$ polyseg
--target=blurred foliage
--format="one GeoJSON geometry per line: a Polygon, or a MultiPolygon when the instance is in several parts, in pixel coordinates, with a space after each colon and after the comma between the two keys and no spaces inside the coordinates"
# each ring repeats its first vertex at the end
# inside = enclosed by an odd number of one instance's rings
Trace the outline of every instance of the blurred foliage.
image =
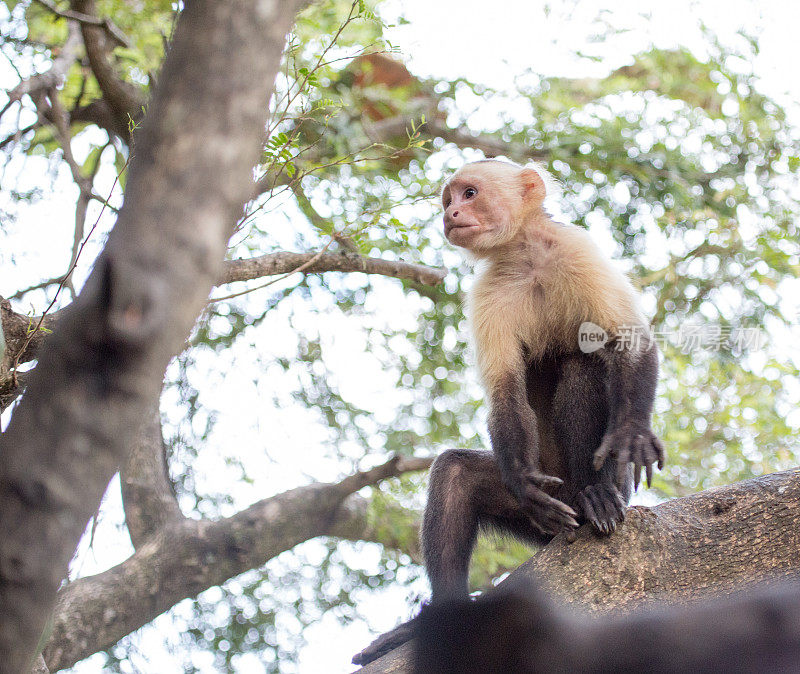
{"type": "MultiPolygon", "coordinates": [[[[448,447],[486,447],[485,411],[470,361],[461,302],[470,267],[446,246],[439,231],[436,194],[444,174],[477,154],[426,138],[423,120],[437,118],[507,143],[510,157],[540,157],[561,185],[563,213],[572,221],[610,239],[632,275],[640,281],[657,332],[664,338],[656,425],[668,448],[669,467],[655,479],[653,493],[661,499],[798,465],[798,364],[789,354],[796,315],[786,314],[786,286],[800,271],[798,183],[800,136],[779,104],[761,93],[752,65],[759,43],[747,37],[732,47],[707,34],[707,59],[683,49],[651,49],[604,77],[571,79],[521,72],[517,91],[491,91],[468,80],[424,82],[387,60],[392,50],[373,2],[324,1],[304,10],[291,38],[279,81],[260,173],[273,186],[252,202],[231,243],[231,258],[281,250],[342,250],[443,266],[453,271],[440,288],[360,275],[291,278],[273,288],[209,305],[186,350],[169,370],[163,405],[172,473],[185,512],[206,516],[222,515],[264,495],[246,450],[217,429],[226,411],[212,394],[234,368],[252,376],[252,403],[265,420],[239,419],[240,426],[265,427],[255,463],[281,470],[282,415],[299,409],[299,438],[312,427],[319,441],[296,479],[331,479],[396,452],[426,454],[448,447]],[[467,93],[498,114],[493,129],[479,129],[458,101],[467,93]],[[231,482],[198,474],[196,466],[210,454],[218,456],[241,489],[219,489],[231,482]],[[416,120],[395,138],[375,140],[375,128],[398,116],[416,120]],[[753,329],[766,341],[748,349],[730,339],[709,339],[717,328],[726,336],[753,329]],[[389,383],[381,395],[361,396],[351,382],[378,378],[389,383]],[[691,326],[706,336],[699,346],[686,337],[691,326]],[[361,349],[359,358],[341,357],[361,349]]],[[[373,488],[371,522],[379,540],[390,540],[412,556],[387,548],[363,569],[353,562],[371,543],[312,542],[172,610],[174,622],[187,628],[175,649],[192,672],[191,652],[211,651],[218,671],[235,671],[237,654],[258,652],[269,671],[293,671],[305,629],[330,611],[344,621],[356,619],[358,593],[419,578],[414,535],[425,479],[411,476],[373,488]]],[[[118,73],[146,91],[174,25],[173,2],[98,2],[129,38],[132,46],[115,50],[118,73]]],[[[4,53],[25,74],[44,68],[66,36],[64,23],[38,4],[5,2],[12,15],[3,25],[4,53]]],[[[480,543],[473,566],[473,586],[483,588],[530,553],[514,542],[480,543]]],[[[100,91],[85,65],[74,65],[61,92],[66,108],[95,99],[100,91]]],[[[5,149],[21,155],[61,157],[54,135],[44,127],[5,149]]],[[[108,668],[122,670],[134,637],[109,650],[108,668]]],[[[128,150],[112,138],[116,163],[128,150]]],[[[110,140],[87,138],[83,140],[97,150],[110,140]]]]}

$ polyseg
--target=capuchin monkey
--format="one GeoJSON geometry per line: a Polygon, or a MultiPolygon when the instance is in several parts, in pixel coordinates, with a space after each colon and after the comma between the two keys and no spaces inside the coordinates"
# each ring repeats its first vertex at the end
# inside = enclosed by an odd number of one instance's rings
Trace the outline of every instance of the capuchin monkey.
{"type": "MultiPolygon", "coordinates": [[[[633,485],[638,486],[643,467],[649,486],[654,463],[663,468],[664,448],[651,429],[651,416],[657,379],[658,355],[632,285],[580,227],[554,222],[543,208],[548,175],[542,170],[491,159],[465,165],[443,188],[444,232],[449,242],[468,251],[480,264],[479,276],[469,294],[468,309],[478,366],[490,407],[488,428],[493,451],[447,450],[432,465],[422,533],[424,559],[432,590],[432,603],[468,596],[468,566],[478,531],[482,528],[508,533],[533,544],[544,545],[557,534],[587,521],[599,535],[609,535],[622,522],[633,485]]],[[[353,659],[356,664],[369,663],[412,637],[412,620],[383,635],[353,659]]]]}

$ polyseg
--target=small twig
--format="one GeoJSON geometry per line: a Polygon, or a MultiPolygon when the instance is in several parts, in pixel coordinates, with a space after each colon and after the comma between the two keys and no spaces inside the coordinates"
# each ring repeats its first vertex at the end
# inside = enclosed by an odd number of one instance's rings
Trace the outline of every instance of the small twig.
{"type": "Polygon", "coordinates": [[[15,72],[20,81],[26,78],[24,76],[17,66],[13,59],[4,51],[0,49],[0,54],[5,58],[10,66],[15,72]]]}
{"type": "Polygon", "coordinates": [[[80,32],[76,24],[68,24],[68,35],[57,56],[52,59],[51,67],[45,71],[21,80],[18,84],[7,92],[9,101],[0,113],[1,117],[15,101],[20,101],[26,94],[35,100],[39,94],[53,89],[61,84],[77,57],[80,44],[80,32]]]}
{"type": "MultiPolygon", "coordinates": [[[[349,14],[318,58],[316,63],[308,72],[302,81],[299,83],[297,91],[294,95],[290,95],[291,87],[276,105],[276,108],[283,105],[284,100],[286,100],[285,106],[287,110],[302,91],[312,74],[316,72],[320,67],[326,54],[331,50],[345,29],[354,19],[354,14],[359,4],[359,0],[355,0],[351,6],[349,14]]],[[[267,137],[271,137],[281,120],[279,119],[267,129],[267,137]]]]}
{"type": "Polygon", "coordinates": [[[18,291],[6,297],[10,300],[22,298],[26,294],[35,290],[42,289],[54,284],[60,283],[64,281],[65,273],[56,277],[51,278],[34,285],[18,291]]]}
{"type": "Polygon", "coordinates": [[[38,121],[22,129],[18,129],[5,138],[0,143],[0,150],[12,142],[19,142],[22,136],[29,132],[38,128],[42,124],[38,121]]]}

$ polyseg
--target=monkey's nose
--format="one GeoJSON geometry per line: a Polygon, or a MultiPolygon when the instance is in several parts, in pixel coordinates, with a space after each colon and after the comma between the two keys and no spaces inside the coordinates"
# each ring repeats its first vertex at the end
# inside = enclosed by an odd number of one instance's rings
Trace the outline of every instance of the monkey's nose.
{"type": "Polygon", "coordinates": [[[457,211],[453,211],[452,216],[450,216],[454,218],[458,216],[459,212],[459,211],[455,210],[457,211]]]}

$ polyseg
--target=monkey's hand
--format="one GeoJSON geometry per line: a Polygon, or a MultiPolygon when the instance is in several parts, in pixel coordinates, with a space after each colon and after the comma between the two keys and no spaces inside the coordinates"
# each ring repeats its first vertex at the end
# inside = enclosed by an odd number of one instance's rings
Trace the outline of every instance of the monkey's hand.
{"type": "Polygon", "coordinates": [[[379,658],[408,641],[413,637],[415,622],[414,618],[396,627],[392,630],[382,635],[376,639],[368,646],[352,658],[353,664],[363,666],[379,658]]]}
{"type": "Polygon", "coordinates": [[[579,492],[575,500],[575,505],[582,513],[585,520],[599,533],[607,535],[615,531],[617,525],[625,519],[626,505],[621,493],[613,484],[601,484],[589,485],[579,492]]]}
{"type": "Polygon", "coordinates": [[[617,464],[617,478],[619,483],[623,484],[628,463],[632,463],[635,489],[638,489],[642,468],[645,468],[647,485],[651,486],[652,476],[652,464],[656,463],[660,471],[663,467],[665,458],[665,451],[662,443],[653,433],[647,422],[625,421],[617,427],[606,432],[600,446],[594,454],[594,468],[599,471],[608,457],[616,458],[617,464]]]}
{"type": "Polygon", "coordinates": [[[507,480],[507,486],[520,502],[522,508],[529,516],[533,525],[545,534],[556,535],[566,529],[576,528],[578,524],[576,520],[577,514],[571,507],[549,495],[544,489],[551,490],[562,485],[563,481],[559,478],[547,475],[533,469],[527,469],[521,473],[517,479],[507,480]]]}

